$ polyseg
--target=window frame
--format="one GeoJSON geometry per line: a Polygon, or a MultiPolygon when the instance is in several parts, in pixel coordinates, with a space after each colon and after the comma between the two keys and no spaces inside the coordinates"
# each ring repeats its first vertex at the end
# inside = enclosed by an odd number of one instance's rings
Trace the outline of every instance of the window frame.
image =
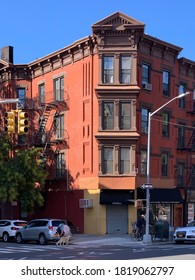
{"type": "Polygon", "coordinates": [[[119,170],[118,170],[120,175],[128,174],[129,176],[130,172],[130,147],[120,146],[119,151],[119,170]],[[126,157],[127,155],[127,159],[122,157],[126,157]],[[128,170],[127,172],[125,171],[128,170]]]}
{"type": "Polygon", "coordinates": [[[163,112],[162,115],[162,136],[165,137],[169,137],[170,135],[170,123],[169,125],[170,121],[170,113],[167,112],[163,112]],[[164,122],[163,118],[166,117],[166,119],[164,122]]]}
{"type": "Polygon", "coordinates": [[[111,145],[103,144],[99,146],[99,157],[100,155],[99,162],[99,176],[130,176],[134,175],[135,177],[135,174],[132,170],[132,157],[135,157],[132,153],[133,149],[132,150],[132,145],[123,145],[125,144],[117,145],[111,145]],[[109,153],[106,155],[107,151],[109,153]],[[106,156],[108,156],[107,158],[106,160],[106,156]]]}
{"type": "Polygon", "coordinates": [[[45,103],[45,83],[42,83],[38,85],[38,89],[39,101],[40,104],[45,103]]]}
{"type": "Polygon", "coordinates": [[[131,82],[131,72],[132,56],[130,55],[121,55],[120,58],[120,83],[123,84],[130,84],[131,82]],[[130,67],[126,67],[127,64],[130,67]]]}
{"type": "Polygon", "coordinates": [[[161,176],[164,177],[168,177],[169,173],[169,153],[167,152],[162,152],[161,159],[161,176]]]}
{"type": "Polygon", "coordinates": [[[148,108],[143,107],[142,109],[141,107],[141,132],[144,133],[148,133],[148,124],[150,109],[148,108]],[[143,111],[146,111],[147,113],[147,115],[143,114],[143,111]],[[143,119],[146,118],[146,120],[143,119]]]}
{"type": "Polygon", "coordinates": [[[150,64],[144,63],[142,63],[142,85],[148,83],[146,84],[150,84],[150,76],[151,68],[150,64]]]}
{"type": "MultiPolygon", "coordinates": [[[[120,100],[119,103],[119,118],[118,116],[119,124],[119,130],[130,130],[132,125],[131,126],[132,120],[132,116],[131,118],[132,110],[131,102],[126,100],[127,101],[120,100]],[[122,109],[123,105],[127,105],[128,104],[129,106],[129,115],[127,114],[123,115],[122,112],[124,112],[123,107],[122,109]]],[[[126,112],[128,113],[127,110],[126,112]]],[[[127,109],[127,106],[126,107],[127,109]]]]}
{"type": "Polygon", "coordinates": [[[102,174],[105,175],[113,175],[114,173],[114,147],[112,146],[104,146],[102,149],[102,174]],[[111,155],[111,159],[106,159],[106,150],[108,153],[108,151],[112,152],[109,154],[111,155]],[[110,170],[107,169],[111,168],[110,169],[110,170]]]}
{"type": "Polygon", "coordinates": [[[64,101],[64,76],[61,76],[53,79],[53,83],[54,99],[56,101],[64,101]]]}
{"type": "MultiPolygon", "coordinates": [[[[184,109],[186,108],[186,104],[185,97],[181,97],[183,98],[179,98],[179,108],[184,109]]],[[[186,86],[188,86],[184,83],[180,83],[179,86],[179,95],[180,95],[186,92],[186,86]]]]}
{"type": "Polygon", "coordinates": [[[107,101],[107,100],[102,102],[102,130],[114,130],[114,122],[115,110],[115,106],[114,101],[107,101]]]}
{"type": "Polygon", "coordinates": [[[183,123],[179,123],[178,130],[178,148],[181,149],[185,148],[185,124],[183,123]]]}
{"type": "Polygon", "coordinates": [[[103,55],[103,71],[102,76],[103,74],[102,81],[103,79],[103,84],[113,84],[114,82],[114,70],[115,66],[114,68],[115,60],[114,55],[103,55]]]}
{"type": "Polygon", "coordinates": [[[24,87],[19,87],[15,90],[17,90],[17,97],[22,105],[24,109],[26,106],[26,88],[24,87]]]}
{"type": "Polygon", "coordinates": [[[141,150],[140,163],[141,168],[140,169],[140,174],[143,175],[147,175],[147,150],[141,150]]]}
{"type": "Polygon", "coordinates": [[[55,167],[55,175],[57,179],[65,178],[65,172],[66,168],[65,159],[65,154],[62,152],[61,152],[55,155],[55,157],[56,167],[55,165],[56,169],[55,167]]]}
{"type": "Polygon", "coordinates": [[[58,114],[60,115],[54,116],[54,138],[57,139],[64,139],[64,114],[58,114]]]}
{"type": "Polygon", "coordinates": [[[166,70],[163,70],[163,96],[169,97],[170,95],[170,72],[166,70]]]}
{"type": "Polygon", "coordinates": [[[123,99],[119,100],[108,100],[106,99],[101,101],[99,104],[99,129],[102,131],[131,131],[133,124],[134,120],[133,119],[132,112],[134,109],[132,100],[123,99]]]}

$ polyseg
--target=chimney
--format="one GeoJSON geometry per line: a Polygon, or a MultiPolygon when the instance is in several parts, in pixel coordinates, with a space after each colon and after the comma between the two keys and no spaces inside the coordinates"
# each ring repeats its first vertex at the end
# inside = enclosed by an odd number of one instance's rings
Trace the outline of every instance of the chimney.
{"type": "Polygon", "coordinates": [[[13,65],[13,47],[11,46],[5,46],[7,47],[3,47],[1,50],[1,59],[9,63],[12,63],[13,65]]]}

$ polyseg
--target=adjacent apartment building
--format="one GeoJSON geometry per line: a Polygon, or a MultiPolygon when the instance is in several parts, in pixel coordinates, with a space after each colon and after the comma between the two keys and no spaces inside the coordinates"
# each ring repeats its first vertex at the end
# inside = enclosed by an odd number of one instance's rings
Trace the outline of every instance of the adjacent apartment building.
{"type": "MultiPolygon", "coordinates": [[[[145,212],[145,204],[146,194],[142,187],[146,182],[148,115],[176,96],[188,91],[192,92],[187,97],[175,100],[158,112],[151,120],[150,174],[153,188],[150,192],[150,224],[159,219],[167,220],[171,226],[181,226],[195,217],[195,140],[194,136],[195,118],[194,94],[195,90],[195,62],[183,57],[179,58],[182,48],[144,33],[145,24],[120,12],[116,12],[92,25],[92,34],[50,54],[26,64],[14,64],[13,47],[9,46],[2,49],[0,64],[0,99],[19,98],[28,114],[30,122],[28,135],[16,136],[18,147],[42,146],[43,157],[48,173],[48,178],[43,189],[45,203],[43,207],[35,211],[33,217],[51,217],[68,218],[79,228],[80,232],[99,234],[114,233],[131,233],[131,222],[137,220],[138,215],[145,212]]],[[[22,211],[21,201],[11,205],[0,203],[1,217],[19,218],[25,215],[22,211]]],[[[6,110],[15,108],[15,104],[1,105],[2,118],[6,110]]]]}

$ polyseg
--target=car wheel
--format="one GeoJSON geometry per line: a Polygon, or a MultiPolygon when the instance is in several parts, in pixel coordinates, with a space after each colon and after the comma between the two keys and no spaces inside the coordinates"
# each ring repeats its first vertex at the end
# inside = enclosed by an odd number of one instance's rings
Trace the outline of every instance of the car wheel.
{"type": "Polygon", "coordinates": [[[19,244],[23,242],[22,236],[19,232],[17,235],[16,233],[16,242],[19,244]]]}
{"type": "Polygon", "coordinates": [[[45,234],[40,234],[39,238],[39,242],[41,245],[45,245],[47,242],[47,238],[46,240],[45,234]]]}
{"type": "Polygon", "coordinates": [[[2,238],[4,242],[7,242],[9,239],[9,234],[6,232],[4,232],[2,238]]]}

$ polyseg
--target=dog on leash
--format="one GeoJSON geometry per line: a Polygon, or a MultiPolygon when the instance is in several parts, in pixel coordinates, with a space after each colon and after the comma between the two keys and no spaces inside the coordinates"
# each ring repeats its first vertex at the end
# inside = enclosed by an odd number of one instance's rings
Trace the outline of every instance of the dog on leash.
{"type": "Polygon", "coordinates": [[[57,246],[62,246],[69,245],[69,243],[71,236],[69,235],[65,236],[61,236],[61,237],[56,243],[57,246]]]}

